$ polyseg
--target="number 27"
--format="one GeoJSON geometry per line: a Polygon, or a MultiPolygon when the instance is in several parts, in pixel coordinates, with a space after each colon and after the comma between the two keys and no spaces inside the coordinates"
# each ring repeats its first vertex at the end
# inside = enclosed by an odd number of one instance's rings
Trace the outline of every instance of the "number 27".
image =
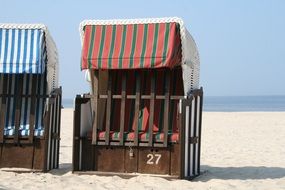
{"type": "Polygon", "coordinates": [[[149,154],[147,155],[148,161],[147,159],[147,164],[151,165],[156,164],[157,165],[158,164],[161,157],[161,154],[149,154]],[[155,158],[155,163],[154,161],[155,158]]]}

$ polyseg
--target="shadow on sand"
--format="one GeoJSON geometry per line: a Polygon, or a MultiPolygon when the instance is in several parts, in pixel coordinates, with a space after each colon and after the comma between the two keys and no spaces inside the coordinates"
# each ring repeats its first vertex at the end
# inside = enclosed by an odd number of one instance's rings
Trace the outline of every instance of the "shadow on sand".
{"type": "Polygon", "coordinates": [[[198,181],[208,181],[212,179],[221,179],[225,180],[232,179],[244,180],[257,179],[255,180],[264,179],[276,179],[285,177],[285,168],[277,167],[270,167],[258,166],[252,167],[254,166],[242,167],[216,167],[205,165],[201,166],[201,171],[205,171],[206,172],[199,177],[195,179],[198,181]]]}
{"type": "MultiPolygon", "coordinates": [[[[277,179],[285,177],[285,168],[277,167],[252,166],[242,167],[217,167],[205,165],[202,165],[200,170],[205,171],[200,176],[194,179],[194,181],[204,181],[204,182],[208,181],[212,179],[233,180],[235,179],[240,180],[248,180],[253,179],[251,180],[268,179],[277,179]]],[[[59,169],[55,169],[48,172],[54,175],[64,175],[72,171],[72,164],[70,163],[63,163],[59,165],[59,169]]],[[[0,188],[1,190],[1,185],[0,188]]]]}
{"type": "Polygon", "coordinates": [[[63,164],[59,164],[59,169],[54,169],[49,172],[50,173],[54,175],[63,175],[67,173],[72,171],[72,164],[70,163],[61,163],[63,164]]]}

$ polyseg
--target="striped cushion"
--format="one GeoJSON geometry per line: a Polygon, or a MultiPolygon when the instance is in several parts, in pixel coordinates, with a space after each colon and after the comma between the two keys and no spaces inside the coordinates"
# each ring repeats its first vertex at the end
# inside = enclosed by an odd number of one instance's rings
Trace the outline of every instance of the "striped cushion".
{"type": "MultiPolygon", "coordinates": [[[[13,136],[15,133],[15,129],[13,128],[5,128],[4,131],[4,135],[7,136],[13,136]]],[[[43,136],[44,134],[44,129],[42,128],[36,128],[38,129],[34,129],[34,136],[39,137],[43,136]]],[[[19,134],[22,136],[28,136],[30,134],[29,129],[21,129],[23,130],[19,130],[19,134]]]]}
{"type": "MultiPolygon", "coordinates": [[[[179,133],[175,132],[177,133],[169,133],[168,136],[168,140],[171,142],[178,142],[179,140],[179,133]]],[[[154,133],[153,136],[154,142],[162,142],[164,139],[164,133],[162,133],[156,132],[158,133],[154,133]]],[[[115,141],[119,141],[120,139],[120,132],[117,132],[111,131],[109,136],[110,140],[115,141]]],[[[147,142],[149,139],[149,133],[147,132],[140,132],[139,135],[139,140],[142,142],[147,142]]],[[[133,141],[135,136],[134,132],[126,133],[125,131],[124,135],[124,139],[127,141],[133,141]]],[[[102,131],[98,133],[98,137],[100,141],[104,141],[105,139],[106,132],[104,131],[102,131]]],[[[91,138],[91,133],[90,134],[89,132],[88,137],[91,138]]]]}
{"type": "MultiPolygon", "coordinates": [[[[22,85],[22,95],[31,95],[33,89],[35,89],[35,93],[38,95],[47,95],[47,90],[46,73],[42,74],[0,74],[0,84],[4,84],[4,78],[6,78],[7,85],[7,89],[6,93],[4,88],[1,93],[12,95],[18,92],[20,81],[21,76],[23,80],[22,85]],[[32,80],[36,80],[37,84],[32,88],[32,80]]],[[[24,97],[20,99],[15,97],[7,97],[1,99],[0,103],[2,103],[2,100],[6,100],[6,115],[4,123],[4,135],[11,136],[15,134],[15,123],[16,117],[15,119],[16,105],[17,101],[21,101],[20,104],[21,105],[20,110],[20,121],[19,134],[23,136],[29,135],[30,118],[31,108],[32,103],[30,98],[24,98],[24,97]]],[[[35,115],[34,134],[36,136],[42,136],[44,131],[44,127],[43,120],[44,110],[46,102],[46,98],[41,98],[37,97],[34,102],[35,106],[35,110],[34,111],[35,115]]]]}

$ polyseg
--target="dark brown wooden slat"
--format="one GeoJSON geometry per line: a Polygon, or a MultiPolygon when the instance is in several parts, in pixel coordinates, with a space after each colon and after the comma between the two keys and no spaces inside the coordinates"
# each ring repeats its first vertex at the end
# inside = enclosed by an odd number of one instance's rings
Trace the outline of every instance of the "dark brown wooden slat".
{"type": "Polygon", "coordinates": [[[36,96],[38,83],[39,82],[37,76],[38,75],[32,75],[32,80],[31,95],[31,103],[29,119],[29,139],[30,143],[32,143],[34,138],[34,130],[35,120],[36,102],[40,101],[39,97],[37,100],[35,96],[36,96]]]}
{"type": "MultiPolygon", "coordinates": [[[[39,95],[37,94],[33,96],[31,94],[29,95],[22,94],[22,95],[16,97],[26,98],[32,98],[30,97],[40,98],[51,98],[55,96],[51,95],[39,95]]],[[[8,94],[4,93],[6,94],[0,94],[0,98],[5,97],[3,98],[11,97],[15,97],[17,96],[13,94],[12,95],[8,94]]]]}
{"type": "Polygon", "coordinates": [[[120,119],[120,145],[123,145],[124,141],[124,133],[125,117],[125,110],[126,94],[126,74],[128,74],[124,72],[122,76],[122,85],[121,98],[121,102],[120,119]]]}
{"type": "Polygon", "coordinates": [[[79,169],[80,155],[79,157],[80,147],[80,142],[82,139],[81,137],[80,139],[80,134],[81,112],[81,105],[83,102],[83,98],[82,98],[79,96],[78,95],[75,99],[75,105],[73,121],[73,143],[72,148],[73,146],[72,167],[72,171],[78,171],[79,169]]]}
{"type": "MultiPolygon", "coordinates": [[[[194,118],[192,116],[194,112],[193,113],[194,106],[193,104],[195,100],[195,96],[194,95],[190,96],[192,97],[191,102],[189,104],[189,113],[188,117],[189,119],[189,123],[188,123],[189,125],[185,127],[188,127],[188,140],[187,138],[188,144],[188,159],[187,161],[189,165],[188,167],[187,174],[185,177],[189,177],[190,175],[191,165],[190,158],[195,159],[194,155],[192,154],[191,153],[192,149],[191,148],[190,138],[193,138],[191,137],[192,129],[192,121],[194,118]]],[[[192,164],[193,166],[193,163],[192,164]]]]}
{"type": "MultiPolygon", "coordinates": [[[[51,136],[50,132],[51,120],[52,122],[51,114],[52,106],[50,101],[49,100],[47,111],[44,116],[44,128],[45,126],[44,135],[44,139],[48,140],[47,141],[44,146],[45,146],[46,152],[45,150],[44,163],[44,170],[47,170],[48,166],[48,146],[50,146],[50,142],[48,141],[50,134],[51,136]]],[[[50,162],[50,159],[49,160],[50,162]]]]}
{"type": "Polygon", "coordinates": [[[52,147],[51,154],[51,162],[50,169],[51,169],[55,168],[56,162],[56,137],[57,135],[56,130],[58,119],[58,114],[57,110],[58,104],[58,98],[56,97],[54,98],[53,109],[53,125],[51,125],[51,138],[50,136],[52,146],[50,147],[52,147]]]}
{"type": "Polygon", "coordinates": [[[178,123],[179,135],[179,150],[180,154],[179,158],[178,158],[180,162],[179,163],[179,177],[181,180],[184,176],[185,154],[185,113],[186,111],[185,100],[181,100],[183,101],[180,101],[179,106],[181,106],[181,113],[179,113],[178,123]]]}
{"type": "Polygon", "coordinates": [[[56,167],[55,164],[56,166],[56,142],[57,128],[56,130],[58,119],[58,110],[57,112],[58,104],[58,98],[56,97],[54,98],[53,111],[53,125],[51,127],[51,136],[52,148],[51,152],[52,157],[51,158],[51,162],[50,169],[52,169],[56,167]]]}
{"type": "MultiPolygon", "coordinates": [[[[198,97],[197,94],[194,98],[194,101],[191,103],[194,103],[193,109],[194,109],[193,117],[192,119],[194,120],[193,127],[194,127],[193,130],[193,137],[196,137],[197,131],[197,113],[198,115],[197,110],[198,97]]],[[[193,166],[192,171],[193,175],[196,175],[195,169],[196,161],[196,151],[197,145],[195,144],[193,144],[193,166]]]]}
{"type": "Polygon", "coordinates": [[[138,72],[136,72],[136,91],[135,108],[135,117],[134,121],[135,127],[135,135],[134,142],[135,146],[138,146],[139,140],[139,127],[138,129],[139,119],[140,103],[141,88],[141,84],[140,73],[138,72]]]}
{"type": "Polygon", "coordinates": [[[96,144],[97,142],[97,137],[98,119],[98,100],[99,80],[99,71],[95,70],[91,70],[91,74],[92,95],[95,97],[91,99],[94,101],[91,101],[93,110],[93,118],[92,135],[92,144],[96,144]]]}
{"type": "Polygon", "coordinates": [[[61,124],[61,115],[62,99],[62,87],[60,87],[60,90],[58,98],[59,98],[59,102],[58,109],[59,113],[58,118],[59,116],[58,124],[57,129],[58,127],[58,132],[57,130],[58,135],[58,139],[57,152],[57,166],[56,168],[60,167],[59,166],[59,154],[60,150],[59,152],[60,146],[60,136],[61,132],[60,134],[61,124]]]}
{"type": "Polygon", "coordinates": [[[110,71],[109,71],[107,92],[108,94],[107,102],[106,113],[106,126],[105,131],[106,129],[105,134],[105,144],[108,145],[109,145],[110,139],[110,128],[111,112],[112,96],[112,74],[114,74],[110,71]]]}
{"type": "Polygon", "coordinates": [[[2,96],[1,96],[3,93],[3,85],[4,75],[2,74],[0,74],[0,110],[1,112],[2,102],[2,96]]]}
{"type": "Polygon", "coordinates": [[[149,125],[149,140],[148,145],[151,146],[153,145],[153,129],[154,117],[154,113],[155,97],[155,82],[156,84],[155,77],[156,71],[152,71],[151,76],[151,86],[150,103],[150,108],[149,125]]]}
{"type": "MultiPolygon", "coordinates": [[[[1,104],[0,111],[0,143],[3,143],[4,135],[4,128],[6,113],[6,98],[1,98],[0,106],[1,104]]],[[[7,75],[1,74],[1,87],[0,87],[1,89],[0,94],[3,93],[7,93],[7,88],[8,86],[7,81],[8,83],[8,79],[7,75]]]]}
{"type": "Polygon", "coordinates": [[[50,105],[50,118],[49,133],[48,131],[49,135],[48,137],[49,141],[49,145],[50,149],[49,160],[48,169],[50,169],[52,165],[53,161],[53,157],[54,145],[53,147],[54,143],[52,139],[53,129],[53,128],[55,124],[55,101],[53,97],[52,101],[49,101],[50,105]]]}
{"type": "Polygon", "coordinates": [[[200,175],[200,164],[201,148],[201,139],[202,123],[202,118],[203,102],[203,90],[201,86],[200,92],[201,90],[200,94],[199,99],[200,97],[199,108],[199,137],[198,141],[199,145],[197,146],[199,146],[198,153],[198,172],[200,175]]]}
{"type": "Polygon", "coordinates": [[[169,112],[170,96],[170,71],[168,70],[166,71],[166,75],[165,92],[164,109],[164,125],[163,129],[164,133],[164,147],[167,147],[168,139],[169,122],[169,112]]]}
{"type": "Polygon", "coordinates": [[[15,80],[15,87],[17,84],[17,87],[19,88],[15,89],[16,98],[14,99],[16,107],[15,114],[15,136],[14,141],[17,145],[19,142],[19,131],[21,116],[21,112],[22,98],[20,98],[21,93],[22,95],[23,87],[23,75],[16,75],[15,80]]]}
{"type": "MultiPolygon", "coordinates": [[[[11,91],[12,85],[11,86],[12,79],[12,75],[6,74],[5,76],[6,80],[6,82],[4,78],[4,85],[6,86],[2,88],[6,88],[6,93],[8,94],[7,98],[4,98],[5,105],[2,104],[4,109],[3,110],[4,114],[3,112],[3,128],[5,128],[6,122],[5,124],[7,117],[6,119],[7,115],[7,112],[9,112],[9,106],[11,106],[11,102],[9,105],[9,103],[11,99],[11,93],[12,95],[11,91]]],[[[13,137],[12,137],[13,139],[15,138],[13,137]]],[[[4,138],[5,140],[5,137],[4,138]]]]}

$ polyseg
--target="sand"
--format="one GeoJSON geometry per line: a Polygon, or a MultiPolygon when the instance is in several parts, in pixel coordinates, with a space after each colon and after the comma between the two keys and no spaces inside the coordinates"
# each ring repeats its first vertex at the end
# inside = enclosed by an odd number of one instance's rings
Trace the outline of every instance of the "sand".
{"type": "Polygon", "coordinates": [[[139,176],[126,180],[116,176],[110,177],[106,177],[83,175],[76,175],[71,173],[72,129],[72,109],[64,109],[62,115],[62,137],[60,153],[60,169],[52,171],[46,174],[40,173],[28,173],[18,174],[11,172],[0,171],[0,189],[99,189],[134,189],[138,190],[143,189],[212,189],[259,189],[275,189],[285,189],[285,112],[230,112],[226,113],[210,112],[205,112],[203,116],[203,125],[201,165],[201,169],[206,173],[190,182],[185,180],[168,181],[162,178],[146,176],[139,176]]]}

